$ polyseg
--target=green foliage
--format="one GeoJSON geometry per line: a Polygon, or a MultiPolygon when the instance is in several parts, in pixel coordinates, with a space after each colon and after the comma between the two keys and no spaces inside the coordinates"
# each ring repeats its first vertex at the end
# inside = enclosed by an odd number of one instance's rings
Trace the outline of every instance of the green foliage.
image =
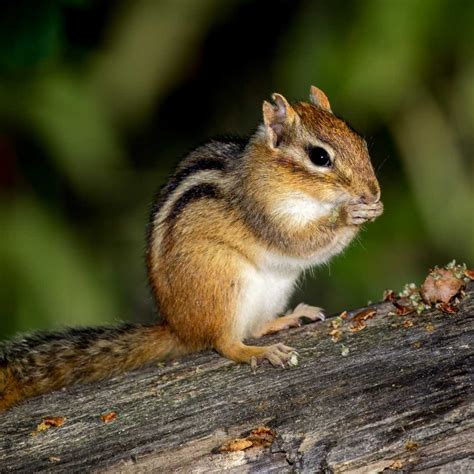
{"type": "Polygon", "coordinates": [[[61,45],[60,3],[56,1],[40,1],[36,2],[26,1],[3,2],[0,18],[0,41],[3,46],[0,57],[0,67],[3,71],[12,72],[28,69],[57,54],[61,45]]]}

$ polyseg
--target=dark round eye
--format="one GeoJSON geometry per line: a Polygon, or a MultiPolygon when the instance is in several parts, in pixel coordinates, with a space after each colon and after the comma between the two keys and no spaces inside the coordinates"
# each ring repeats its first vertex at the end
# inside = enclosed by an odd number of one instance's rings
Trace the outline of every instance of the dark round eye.
{"type": "Polygon", "coordinates": [[[309,146],[307,149],[307,153],[309,158],[313,164],[317,166],[326,167],[330,167],[332,164],[329,154],[323,147],[317,146],[309,146]]]}

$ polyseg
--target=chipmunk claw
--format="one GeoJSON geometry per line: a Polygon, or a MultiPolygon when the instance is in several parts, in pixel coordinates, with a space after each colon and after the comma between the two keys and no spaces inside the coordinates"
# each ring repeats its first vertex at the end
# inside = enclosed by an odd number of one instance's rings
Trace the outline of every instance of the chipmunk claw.
{"type": "MultiPolygon", "coordinates": [[[[319,320],[324,322],[326,318],[322,308],[318,307],[311,306],[304,303],[300,303],[295,307],[293,311],[290,310],[285,316],[290,316],[296,319],[297,318],[305,317],[313,321],[319,320]]],[[[301,326],[301,320],[299,324],[301,326]]]]}
{"type": "Polygon", "coordinates": [[[267,347],[260,357],[253,356],[250,361],[251,370],[255,375],[258,365],[266,360],[274,367],[278,367],[285,368],[297,365],[297,360],[298,354],[294,348],[285,345],[281,343],[278,343],[267,347]]]}

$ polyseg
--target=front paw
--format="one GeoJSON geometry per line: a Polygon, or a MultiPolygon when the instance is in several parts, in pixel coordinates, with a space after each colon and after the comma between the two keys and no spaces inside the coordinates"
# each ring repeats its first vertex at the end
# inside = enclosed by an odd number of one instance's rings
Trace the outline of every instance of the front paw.
{"type": "Polygon", "coordinates": [[[361,225],[367,222],[372,222],[379,216],[383,213],[383,205],[381,201],[376,202],[367,204],[359,202],[352,202],[346,205],[347,219],[347,223],[350,225],[361,225]]]}

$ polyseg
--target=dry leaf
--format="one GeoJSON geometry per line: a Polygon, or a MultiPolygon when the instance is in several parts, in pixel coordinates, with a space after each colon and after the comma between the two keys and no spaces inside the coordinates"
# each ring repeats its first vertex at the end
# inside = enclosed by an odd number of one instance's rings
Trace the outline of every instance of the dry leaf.
{"type": "Polygon", "coordinates": [[[270,427],[261,426],[251,431],[248,437],[253,443],[254,446],[261,447],[268,447],[272,444],[275,437],[275,433],[270,427]]]}
{"type": "Polygon", "coordinates": [[[440,303],[436,306],[443,312],[449,314],[453,314],[458,312],[458,311],[457,307],[452,304],[446,303],[440,303]]]}
{"type": "Polygon", "coordinates": [[[42,422],[50,426],[57,427],[61,426],[65,423],[66,419],[65,417],[45,417],[42,422]]]}
{"type": "Polygon", "coordinates": [[[405,316],[412,313],[416,310],[412,305],[405,305],[401,304],[396,301],[391,302],[395,306],[396,310],[396,314],[400,316],[405,316]]]}
{"type": "Polygon", "coordinates": [[[54,462],[55,463],[60,461],[61,459],[59,457],[53,456],[51,456],[47,459],[51,462],[54,462]]]}
{"type": "Polygon", "coordinates": [[[358,332],[366,328],[368,324],[363,321],[357,321],[353,323],[350,329],[353,332],[358,332]]]}
{"type": "Polygon", "coordinates": [[[383,301],[386,302],[392,302],[396,300],[397,299],[396,295],[394,291],[389,289],[390,290],[385,290],[383,294],[383,301]]]}
{"type": "Polygon", "coordinates": [[[468,270],[470,269],[466,270],[465,269],[464,275],[471,280],[474,280],[474,270],[468,270]]]}
{"type": "Polygon", "coordinates": [[[364,310],[356,314],[352,319],[353,322],[365,321],[369,319],[371,319],[376,315],[377,311],[375,308],[370,308],[365,310],[364,310]]]}
{"type": "Polygon", "coordinates": [[[219,449],[220,452],[229,452],[240,451],[245,450],[251,447],[264,448],[271,446],[275,437],[275,432],[270,428],[264,426],[260,426],[250,432],[246,438],[238,438],[227,442],[222,445],[219,449]]]}
{"type": "Polygon", "coordinates": [[[227,442],[218,449],[222,452],[229,452],[242,451],[249,448],[253,446],[253,442],[247,439],[243,438],[238,438],[227,442]]]}
{"type": "Polygon", "coordinates": [[[437,268],[431,272],[425,280],[421,288],[421,294],[425,302],[429,304],[440,302],[447,303],[463,288],[465,284],[463,280],[456,277],[453,273],[453,271],[443,268],[437,268]]]}
{"type": "Polygon", "coordinates": [[[42,422],[41,423],[37,425],[36,430],[33,434],[37,434],[38,433],[46,430],[50,428],[52,426],[42,422]]]}
{"type": "Polygon", "coordinates": [[[65,423],[66,419],[65,417],[46,417],[42,419],[41,423],[37,424],[36,431],[32,434],[36,434],[38,433],[46,430],[52,427],[57,427],[61,426],[65,423]]]}
{"type": "Polygon", "coordinates": [[[369,308],[358,313],[352,318],[352,324],[351,328],[350,328],[352,332],[359,332],[367,327],[366,321],[373,318],[377,314],[377,310],[373,308],[369,308]]]}
{"type": "Polygon", "coordinates": [[[102,422],[107,423],[111,422],[116,419],[117,415],[117,413],[113,411],[103,415],[100,417],[102,422]]]}
{"type": "Polygon", "coordinates": [[[344,320],[347,319],[348,315],[348,312],[347,311],[343,311],[339,316],[340,318],[344,320]]]}
{"type": "Polygon", "coordinates": [[[413,327],[414,324],[413,321],[409,320],[404,320],[403,325],[404,328],[408,328],[413,327]]]}

